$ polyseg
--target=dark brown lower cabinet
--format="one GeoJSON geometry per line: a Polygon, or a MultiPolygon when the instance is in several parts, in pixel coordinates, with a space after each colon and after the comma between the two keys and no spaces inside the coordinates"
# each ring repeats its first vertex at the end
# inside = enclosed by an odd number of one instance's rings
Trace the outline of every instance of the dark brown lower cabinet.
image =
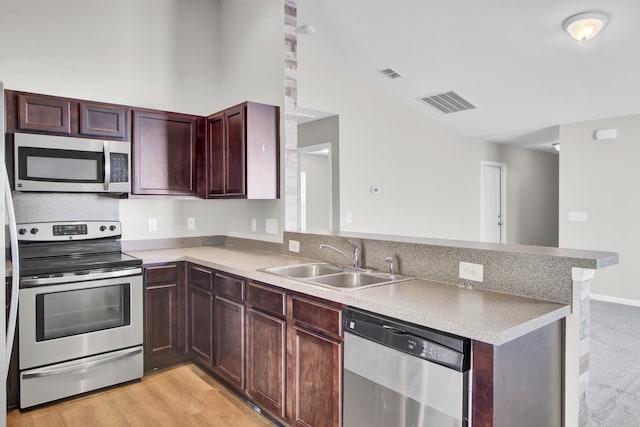
{"type": "Polygon", "coordinates": [[[144,267],[144,302],[145,313],[144,350],[145,370],[151,369],[176,363],[186,359],[188,355],[186,342],[184,264],[179,263],[164,265],[144,267]]]}
{"type": "Polygon", "coordinates": [[[189,292],[190,332],[190,343],[192,355],[201,363],[208,367],[212,367],[213,361],[213,294],[195,286],[190,286],[189,292]]]}
{"type": "Polygon", "coordinates": [[[285,418],[285,392],[286,380],[285,376],[286,344],[286,321],[260,311],[249,308],[247,312],[247,394],[254,400],[269,410],[275,415],[283,419],[285,418]]]}
{"type": "Polygon", "coordinates": [[[244,390],[245,380],[245,308],[243,303],[238,303],[222,297],[214,295],[214,363],[213,370],[235,387],[240,390],[244,390]]]}
{"type": "Polygon", "coordinates": [[[337,341],[298,327],[291,327],[289,340],[291,356],[289,370],[289,382],[288,393],[290,404],[290,423],[295,426],[334,427],[340,425],[341,409],[342,344],[337,341]]]}

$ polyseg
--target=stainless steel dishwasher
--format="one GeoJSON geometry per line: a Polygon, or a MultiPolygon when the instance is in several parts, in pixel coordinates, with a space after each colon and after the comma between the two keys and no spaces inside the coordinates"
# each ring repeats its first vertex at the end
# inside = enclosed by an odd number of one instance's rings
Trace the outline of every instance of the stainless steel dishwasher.
{"type": "Polygon", "coordinates": [[[470,340],[347,307],[344,312],[345,332],[344,357],[344,427],[427,427],[469,426],[469,386],[470,340]]]}

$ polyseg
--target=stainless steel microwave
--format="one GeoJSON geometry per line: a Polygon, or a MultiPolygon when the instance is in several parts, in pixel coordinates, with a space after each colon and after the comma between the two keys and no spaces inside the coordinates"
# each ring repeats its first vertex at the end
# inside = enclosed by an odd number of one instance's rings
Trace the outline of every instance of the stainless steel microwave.
{"type": "Polygon", "coordinates": [[[14,168],[15,190],[20,191],[60,192],[125,193],[131,191],[131,142],[100,140],[15,132],[14,137],[14,168]]]}

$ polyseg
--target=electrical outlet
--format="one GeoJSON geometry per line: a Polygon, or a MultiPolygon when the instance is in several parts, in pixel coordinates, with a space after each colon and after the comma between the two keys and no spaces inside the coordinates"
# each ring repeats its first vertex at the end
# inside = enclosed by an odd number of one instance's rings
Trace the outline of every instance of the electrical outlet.
{"type": "Polygon", "coordinates": [[[158,223],[156,218],[149,218],[148,221],[148,228],[149,232],[156,232],[158,228],[158,223]]]}
{"type": "Polygon", "coordinates": [[[465,262],[459,262],[459,277],[462,279],[470,280],[479,282],[483,282],[483,264],[477,264],[465,262]]]}
{"type": "Polygon", "coordinates": [[[350,224],[350,222],[351,224],[353,219],[352,217],[352,213],[348,212],[347,214],[346,212],[346,223],[350,224]]]}
{"type": "Polygon", "coordinates": [[[195,217],[188,217],[187,220],[187,229],[190,230],[195,230],[196,228],[196,222],[195,217]]]}
{"type": "Polygon", "coordinates": [[[300,242],[295,240],[289,240],[289,250],[290,252],[299,253],[300,251],[300,242]]]}
{"type": "Polygon", "coordinates": [[[257,220],[256,218],[252,218],[251,221],[251,230],[252,232],[256,232],[257,230],[257,220]]]}

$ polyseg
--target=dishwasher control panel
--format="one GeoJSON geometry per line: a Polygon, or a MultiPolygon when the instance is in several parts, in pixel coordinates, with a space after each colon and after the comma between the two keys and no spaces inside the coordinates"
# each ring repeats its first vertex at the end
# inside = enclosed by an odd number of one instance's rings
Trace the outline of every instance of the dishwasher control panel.
{"type": "Polygon", "coordinates": [[[469,369],[470,361],[470,339],[459,337],[426,328],[421,328],[414,325],[404,323],[378,315],[347,309],[344,316],[345,322],[345,332],[354,334],[410,355],[426,360],[460,371],[465,371],[469,369]]]}

